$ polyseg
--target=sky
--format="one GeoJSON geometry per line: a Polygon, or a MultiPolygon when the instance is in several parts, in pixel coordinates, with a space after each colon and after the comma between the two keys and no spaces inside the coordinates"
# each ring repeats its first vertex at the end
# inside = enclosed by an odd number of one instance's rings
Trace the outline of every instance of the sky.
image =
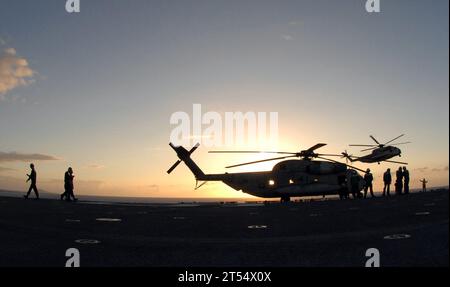
{"type": "MultiPolygon", "coordinates": [[[[62,192],[64,173],[70,165],[75,171],[75,190],[78,194],[163,197],[238,197],[247,195],[219,183],[210,183],[201,189],[194,191],[195,179],[185,166],[180,166],[169,176],[165,171],[178,159],[168,145],[171,131],[170,116],[180,110],[192,115],[193,104],[201,104],[204,111],[227,112],[279,112],[278,142],[272,149],[298,151],[320,142],[329,143],[320,152],[339,153],[346,149],[359,156],[359,149],[348,147],[350,143],[371,144],[370,134],[384,142],[401,134],[412,143],[401,147],[404,154],[400,160],[409,162],[412,189],[420,186],[419,178],[427,177],[431,186],[449,185],[449,2],[445,0],[426,1],[413,0],[381,1],[381,13],[367,13],[364,0],[325,1],[321,0],[191,0],[177,1],[129,0],[81,0],[81,13],[67,14],[64,0],[27,1],[23,0],[0,0],[0,189],[25,190],[29,162],[36,164],[40,189],[52,192],[62,192]]],[[[211,149],[201,146],[192,157],[206,173],[222,173],[225,166],[245,161],[262,159],[265,155],[214,155],[206,153],[211,149]]],[[[375,176],[375,189],[380,189],[382,172],[389,167],[396,169],[396,165],[384,163],[380,165],[357,164],[361,168],[371,168],[375,176]]],[[[236,169],[234,171],[270,170],[275,161],[236,169]]],[[[236,145],[227,149],[256,149],[260,145],[236,145]]]]}

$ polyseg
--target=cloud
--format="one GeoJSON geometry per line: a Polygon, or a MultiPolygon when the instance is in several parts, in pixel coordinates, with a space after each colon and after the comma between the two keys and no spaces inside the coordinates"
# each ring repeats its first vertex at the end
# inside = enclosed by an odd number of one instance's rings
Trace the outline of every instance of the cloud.
{"type": "Polygon", "coordinates": [[[0,173],[5,172],[15,171],[15,169],[3,167],[0,166],[0,173]]]}
{"type": "Polygon", "coordinates": [[[59,159],[55,157],[50,155],[38,154],[28,154],[13,152],[5,153],[7,152],[0,152],[0,162],[12,162],[17,161],[21,162],[40,161],[46,161],[59,160],[59,159]]]}
{"type": "Polygon", "coordinates": [[[289,26],[297,26],[302,25],[302,21],[291,21],[287,24],[289,24],[289,26]]]}
{"type": "Polygon", "coordinates": [[[102,169],[106,167],[104,165],[96,164],[90,164],[86,166],[87,168],[96,169],[102,169]]]}
{"type": "Polygon", "coordinates": [[[6,45],[6,40],[4,40],[4,39],[0,37],[0,46],[6,45]]]}
{"type": "Polygon", "coordinates": [[[440,172],[447,171],[448,173],[449,169],[449,166],[445,166],[444,168],[433,168],[432,171],[435,172],[440,172]]]}
{"type": "Polygon", "coordinates": [[[427,173],[434,172],[432,173],[441,172],[448,172],[449,170],[449,166],[446,166],[442,168],[434,167],[436,168],[423,167],[414,169],[414,171],[416,171],[422,173],[427,173]]]}
{"type": "Polygon", "coordinates": [[[290,41],[294,40],[294,37],[290,35],[286,34],[284,34],[280,36],[282,37],[281,38],[286,41],[290,41]]]}
{"type": "Polygon", "coordinates": [[[154,192],[158,192],[159,190],[159,185],[153,184],[151,185],[146,186],[149,191],[154,192]]]}
{"type": "Polygon", "coordinates": [[[0,54],[0,100],[6,98],[5,95],[8,92],[20,86],[25,86],[32,83],[34,80],[31,78],[36,74],[29,66],[28,61],[24,58],[18,56],[17,51],[13,48],[6,48],[0,54]]]}

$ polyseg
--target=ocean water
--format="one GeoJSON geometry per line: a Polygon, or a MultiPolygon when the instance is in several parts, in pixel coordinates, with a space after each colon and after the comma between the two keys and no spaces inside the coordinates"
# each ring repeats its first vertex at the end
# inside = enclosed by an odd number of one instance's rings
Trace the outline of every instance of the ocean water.
{"type": "MultiPolygon", "coordinates": [[[[240,203],[253,202],[259,202],[266,201],[265,199],[255,198],[171,198],[149,197],[122,197],[106,196],[84,195],[78,195],[80,201],[85,201],[99,203],[131,203],[146,204],[157,203],[161,204],[166,203],[170,204],[181,203],[205,203],[212,202],[210,203],[225,202],[229,203],[232,202],[240,203]]],[[[27,192],[23,191],[14,191],[0,190],[0,196],[9,197],[22,197],[27,192]]],[[[40,197],[44,199],[59,199],[59,194],[40,191],[40,197]]],[[[29,198],[34,198],[34,194],[33,192],[29,198]]]]}
{"type": "MultiPolygon", "coordinates": [[[[210,203],[250,203],[275,202],[279,202],[279,199],[275,198],[263,199],[265,198],[186,198],[173,198],[151,197],[123,197],[105,196],[83,195],[79,196],[80,201],[98,204],[105,204],[109,203],[120,204],[182,204],[203,203],[201,204],[210,203]]],[[[0,196],[9,197],[23,197],[26,191],[14,191],[0,190],[0,196]]],[[[42,199],[59,199],[59,194],[46,192],[44,191],[39,193],[42,199]]],[[[311,197],[293,198],[292,201],[299,201],[322,200],[321,196],[317,197],[311,197]]],[[[440,189],[449,190],[448,186],[444,187],[439,187],[429,188],[429,191],[440,189]]],[[[337,196],[327,196],[325,200],[334,200],[338,198],[337,196]]],[[[413,189],[409,192],[413,193],[421,191],[421,189],[413,189]]],[[[31,199],[34,195],[32,192],[31,199]]]]}

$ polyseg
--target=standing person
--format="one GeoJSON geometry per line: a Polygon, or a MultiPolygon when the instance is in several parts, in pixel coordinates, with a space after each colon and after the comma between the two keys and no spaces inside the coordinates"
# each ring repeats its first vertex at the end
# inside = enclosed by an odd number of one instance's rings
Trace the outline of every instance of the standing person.
{"type": "Polygon", "coordinates": [[[397,195],[401,195],[402,194],[403,184],[403,172],[401,167],[397,170],[396,175],[396,184],[395,182],[396,193],[397,195]]]}
{"type": "Polygon", "coordinates": [[[383,196],[386,196],[386,191],[387,193],[387,195],[390,196],[390,186],[392,182],[392,180],[391,171],[389,167],[385,173],[384,173],[383,177],[384,185],[383,192],[383,196]]]}
{"type": "Polygon", "coordinates": [[[409,172],[406,167],[405,165],[403,168],[404,187],[404,192],[405,194],[409,194],[409,185],[410,179],[409,172]]]}
{"type": "Polygon", "coordinates": [[[426,192],[427,190],[427,185],[428,181],[424,178],[421,180],[420,181],[422,184],[422,192],[426,192]]]}
{"type": "Polygon", "coordinates": [[[362,193],[360,191],[360,177],[357,172],[353,170],[352,173],[350,181],[351,185],[351,191],[353,198],[354,199],[362,197],[362,193]]]}
{"type": "Polygon", "coordinates": [[[352,173],[350,177],[350,187],[353,198],[354,199],[358,198],[357,197],[358,188],[357,177],[352,173]]]}
{"type": "Polygon", "coordinates": [[[32,162],[30,165],[31,170],[30,174],[27,174],[28,177],[27,182],[31,181],[31,183],[28,191],[26,195],[23,196],[25,197],[23,198],[28,199],[29,196],[32,190],[33,190],[36,196],[36,199],[39,199],[39,193],[36,185],[37,181],[37,175],[34,164],[32,162]]]}
{"type": "Polygon", "coordinates": [[[71,197],[74,201],[78,201],[77,200],[74,195],[74,191],[73,193],[74,187],[73,180],[75,176],[73,174],[73,169],[70,167],[69,167],[65,174],[64,179],[64,185],[65,191],[62,195],[61,193],[61,200],[65,199],[63,198],[65,197],[67,201],[71,201],[71,197]]]}
{"type": "Polygon", "coordinates": [[[370,190],[370,193],[372,198],[374,197],[373,190],[373,176],[371,173],[370,169],[368,168],[364,176],[365,185],[364,190],[364,198],[368,197],[367,196],[367,191],[370,190]]]}

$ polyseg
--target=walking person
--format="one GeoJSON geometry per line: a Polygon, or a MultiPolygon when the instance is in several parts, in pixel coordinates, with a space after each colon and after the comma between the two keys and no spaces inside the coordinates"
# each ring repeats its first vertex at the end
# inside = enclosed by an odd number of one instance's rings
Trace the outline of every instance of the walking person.
{"type": "Polygon", "coordinates": [[[61,200],[66,199],[66,201],[73,201],[77,201],[77,198],[75,198],[73,190],[74,190],[74,187],[73,180],[75,176],[73,174],[73,169],[70,167],[69,167],[64,176],[64,186],[65,192],[60,196],[61,200]]]}
{"type": "Polygon", "coordinates": [[[387,192],[387,196],[390,196],[390,186],[392,182],[392,180],[391,171],[389,167],[385,173],[384,172],[383,178],[384,184],[383,193],[383,197],[386,196],[386,192],[387,192]]]}
{"type": "Polygon", "coordinates": [[[36,196],[36,199],[39,199],[39,194],[36,183],[37,183],[37,175],[34,164],[32,162],[30,165],[31,170],[30,174],[27,174],[28,177],[27,182],[31,181],[31,183],[27,193],[24,197],[26,199],[28,199],[29,196],[32,190],[33,190],[36,196]]]}

